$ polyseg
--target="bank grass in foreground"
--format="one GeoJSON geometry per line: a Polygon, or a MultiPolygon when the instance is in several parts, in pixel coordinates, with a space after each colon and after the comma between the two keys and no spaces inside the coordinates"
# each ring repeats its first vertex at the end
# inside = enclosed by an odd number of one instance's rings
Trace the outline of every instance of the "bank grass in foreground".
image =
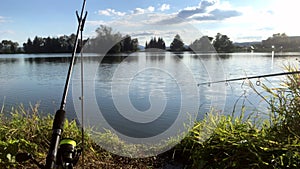
{"type": "MultiPolygon", "coordinates": [[[[40,116],[38,112],[37,106],[33,106],[27,111],[22,104],[20,106],[11,109],[9,116],[2,114],[0,116],[0,168],[38,168],[33,164],[26,162],[19,165],[15,160],[15,155],[19,152],[27,152],[32,154],[37,160],[45,164],[45,161],[50,144],[52,132],[53,115],[40,116]]],[[[126,157],[122,157],[109,153],[98,146],[87,133],[91,133],[87,131],[84,138],[84,165],[89,168],[144,168],[158,168],[162,166],[163,162],[155,157],[151,157],[143,159],[133,159],[126,157]]],[[[70,121],[66,119],[63,134],[63,138],[70,138],[74,139],[79,147],[82,147],[81,129],[78,125],[75,120],[70,121]]],[[[108,131],[105,133],[99,133],[98,137],[104,139],[101,141],[120,146],[127,146],[114,134],[108,131]]],[[[80,168],[82,163],[81,158],[76,167],[80,168]]],[[[133,151],[131,146],[129,151],[133,151]]]]}
{"type": "MultiPolygon", "coordinates": [[[[240,117],[226,116],[216,116],[210,113],[206,117],[202,122],[197,122],[189,134],[175,149],[175,156],[179,159],[184,159],[183,161],[188,164],[190,168],[300,168],[300,74],[287,75],[280,88],[269,88],[263,84],[262,87],[268,93],[268,97],[264,97],[257,91],[252,83],[249,83],[250,87],[268,103],[269,107],[269,119],[254,120],[248,117],[244,117],[242,111],[240,117]],[[211,135],[208,137],[203,134],[208,130],[211,135]]],[[[289,71],[295,71],[297,70],[289,65],[285,68],[289,71]]]]}
{"type": "MultiPolygon", "coordinates": [[[[128,158],[115,155],[104,150],[94,143],[90,136],[86,133],[85,142],[85,152],[84,165],[88,168],[161,168],[172,165],[173,166],[189,168],[238,168],[300,168],[300,79],[300,75],[288,75],[283,82],[281,88],[269,88],[262,84],[262,88],[268,93],[268,97],[263,97],[250,82],[249,84],[269,105],[268,119],[262,119],[254,120],[249,117],[244,117],[244,109],[241,109],[240,116],[228,115],[221,115],[212,110],[212,112],[208,113],[202,121],[196,122],[194,126],[185,138],[171,150],[158,156],[141,159],[128,158]]],[[[31,152],[38,160],[45,161],[50,142],[53,117],[51,115],[45,116],[40,116],[36,106],[31,106],[31,110],[25,110],[24,106],[20,105],[19,107],[11,109],[9,117],[0,113],[0,168],[37,168],[28,162],[21,164],[17,164],[14,159],[17,152],[31,152]]],[[[81,145],[81,131],[76,122],[67,120],[65,124],[64,133],[64,137],[69,137],[74,139],[81,145]]],[[[103,142],[118,146],[128,146],[128,153],[135,151],[135,147],[124,144],[114,133],[108,131],[105,133],[99,134],[98,138],[103,142]]],[[[289,66],[285,68],[289,71],[294,71],[295,69],[289,66]]],[[[76,167],[80,168],[81,162],[76,167]]],[[[89,133],[88,129],[85,130],[89,133]]]]}

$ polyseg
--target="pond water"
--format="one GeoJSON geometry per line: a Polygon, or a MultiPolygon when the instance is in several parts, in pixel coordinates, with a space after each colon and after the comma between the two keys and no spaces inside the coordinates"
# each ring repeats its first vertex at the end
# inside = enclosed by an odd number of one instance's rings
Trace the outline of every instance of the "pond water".
{"type": "MultiPolygon", "coordinates": [[[[283,72],[283,66],[288,64],[299,65],[300,53],[286,53],[276,54],[272,64],[271,53],[253,53],[211,54],[195,54],[187,52],[174,54],[169,52],[153,53],[139,52],[128,55],[110,56],[103,57],[95,56],[84,57],[84,84],[86,111],[93,115],[88,115],[88,121],[93,121],[97,115],[93,109],[99,109],[107,121],[122,133],[133,135],[140,130],[145,131],[139,137],[155,135],[167,129],[175,120],[181,110],[190,111],[199,110],[198,115],[199,120],[212,108],[226,114],[231,114],[235,107],[236,113],[240,112],[242,104],[246,106],[246,113],[257,112],[262,114],[267,110],[267,106],[257,94],[243,81],[237,81],[228,83],[206,84],[201,83],[249,76],[283,72]],[[154,107],[160,113],[150,126],[151,116],[142,113],[142,125],[130,122],[130,117],[124,119],[119,109],[135,112],[151,112],[154,107]],[[90,104],[88,102],[95,102],[97,106],[90,104]]],[[[49,113],[53,114],[59,108],[70,59],[70,54],[29,54],[10,55],[2,54],[0,58],[0,103],[3,103],[5,110],[9,110],[13,106],[17,106],[22,103],[27,110],[30,104],[39,104],[39,110],[45,114],[49,113]]],[[[79,105],[80,79],[79,64],[76,64],[68,95],[66,108],[68,118],[72,119],[77,117],[76,112],[80,110],[79,105]]],[[[278,87],[283,77],[271,77],[263,79],[253,79],[252,83],[260,82],[272,87],[278,87]]],[[[260,92],[260,86],[256,86],[260,92]]]]}

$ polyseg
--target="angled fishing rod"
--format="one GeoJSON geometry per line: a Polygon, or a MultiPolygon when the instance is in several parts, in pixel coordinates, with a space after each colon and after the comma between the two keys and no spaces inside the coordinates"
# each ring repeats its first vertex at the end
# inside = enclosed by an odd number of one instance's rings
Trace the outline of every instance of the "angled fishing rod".
{"type": "MultiPolygon", "coordinates": [[[[77,30],[76,35],[74,47],[71,60],[69,67],[65,85],[63,95],[61,102],[60,109],[56,111],[55,117],[53,122],[52,133],[52,137],[48,154],[46,160],[46,164],[45,169],[52,169],[56,168],[57,164],[59,161],[57,156],[58,154],[58,147],[61,143],[60,142],[61,135],[62,135],[65,118],[65,108],[69,86],[70,81],[73,70],[78,44],[79,35],[80,31],[83,31],[83,29],[85,21],[87,15],[87,11],[84,17],[83,18],[84,9],[86,4],[86,0],[84,0],[83,3],[80,15],[79,17],[77,12],[77,16],[78,20],[79,21],[77,30]]],[[[66,168],[73,168],[73,159],[72,155],[67,159],[66,159],[68,164],[67,164],[66,168]]],[[[74,142],[70,141],[71,145],[75,146],[74,145],[74,142]]]]}
{"type": "Polygon", "coordinates": [[[75,166],[79,159],[82,150],[78,149],[76,146],[76,142],[72,139],[61,139],[63,131],[64,124],[65,118],[65,113],[66,115],[65,109],[70,80],[72,74],[76,56],[80,31],[81,33],[81,49],[83,46],[83,39],[82,34],[85,22],[87,15],[86,11],[84,16],[84,11],[86,3],[86,0],[83,0],[83,2],[80,15],[78,15],[78,11],[76,11],[76,15],[79,23],[78,24],[72,55],[69,67],[65,84],[62,98],[60,106],[60,109],[56,111],[54,118],[52,129],[52,136],[48,153],[46,159],[46,164],[44,165],[40,164],[33,158],[31,154],[27,153],[19,153],[16,157],[16,161],[20,162],[30,160],[36,164],[37,164],[39,168],[44,169],[53,169],[60,168],[71,169],[75,166]]]}
{"type": "Polygon", "coordinates": [[[279,73],[269,74],[261,75],[246,77],[236,78],[224,80],[214,81],[202,83],[199,83],[198,86],[203,85],[209,85],[217,83],[221,83],[226,82],[224,83],[235,81],[239,81],[249,79],[256,79],[268,77],[278,76],[289,75],[296,74],[300,74],[300,71],[295,71],[291,72],[285,72],[279,73]]]}

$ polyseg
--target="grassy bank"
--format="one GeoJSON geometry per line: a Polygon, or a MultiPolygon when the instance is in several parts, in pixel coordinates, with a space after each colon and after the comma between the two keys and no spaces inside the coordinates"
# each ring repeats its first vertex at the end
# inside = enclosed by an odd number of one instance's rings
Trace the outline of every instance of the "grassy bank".
{"type": "MultiPolygon", "coordinates": [[[[189,133],[187,137],[171,150],[156,157],[140,159],[133,159],[114,155],[102,149],[94,143],[90,137],[86,133],[85,142],[85,166],[91,168],[161,168],[172,163],[187,168],[300,168],[300,75],[289,75],[283,83],[281,88],[272,89],[262,86],[269,94],[269,98],[263,98],[269,105],[268,119],[261,119],[254,121],[249,117],[244,117],[242,111],[239,117],[216,115],[212,112],[207,114],[204,120],[196,123],[194,127],[189,133]]],[[[17,164],[14,157],[17,152],[29,152],[42,161],[46,156],[51,136],[52,120],[53,116],[40,116],[36,106],[32,106],[28,111],[22,105],[16,108],[12,108],[10,118],[0,113],[0,168],[34,168],[35,166],[29,163],[17,164]]],[[[71,137],[81,144],[81,133],[75,121],[66,121],[64,131],[64,137],[71,137]]],[[[108,132],[100,137],[110,142],[110,133],[108,132]]],[[[121,144],[120,140],[114,136],[114,141],[121,144]]],[[[289,66],[288,71],[294,71],[289,66]]],[[[253,91],[256,91],[253,85],[253,91]]]]}
{"type": "MultiPolygon", "coordinates": [[[[209,114],[204,121],[197,123],[188,135],[175,149],[178,159],[184,159],[184,162],[188,164],[190,168],[300,168],[300,75],[296,74],[294,75],[288,75],[282,83],[282,88],[275,88],[271,89],[263,85],[264,90],[268,92],[268,97],[262,97],[269,105],[269,119],[259,119],[254,122],[251,118],[243,116],[243,111],[240,116],[235,118],[231,116],[216,116],[209,114]],[[208,137],[205,133],[209,133],[208,137]]],[[[285,67],[289,71],[294,71],[297,69],[290,67],[285,67]]],[[[259,95],[254,86],[250,83],[251,88],[259,95]]]]}
{"type": "MultiPolygon", "coordinates": [[[[19,152],[29,152],[39,161],[45,164],[45,159],[49,148],[52,131],[53,116],[50,115],[46,116],[40,116],[37,107],[31,106],[30,110],[25,110],[24,106],[21,105],[16,108],[12,108],[10,117],[5,116],[1,113],[0,118],[0,168],[38,168],[33,164],[26,162],[19,165],[15,160],[15,155],[19,152]]],[[[85,136],[84,159],[84,165],[88,168],[157,168],[162,167],[164,159],[162,158],[154,157],[142,159],[132,159],[115,155],[108,152],[102,149],[86,134],[85,136]]],[[[78,146],[81,146],[81,129],[77,126],[76,121],[70,121],[66,120],[63,135],[64,138],[71,138],[75,140],[78,146]]],[[[109,132],[101,135],[103,139],[111,139],[117,142],[117,138],[109,132]]],[[[79,169],[81,165],[81,158],[77,165],[79,169]]],[[[111,142],[111,140],[103,140],[106,141],[111,142]]]]}

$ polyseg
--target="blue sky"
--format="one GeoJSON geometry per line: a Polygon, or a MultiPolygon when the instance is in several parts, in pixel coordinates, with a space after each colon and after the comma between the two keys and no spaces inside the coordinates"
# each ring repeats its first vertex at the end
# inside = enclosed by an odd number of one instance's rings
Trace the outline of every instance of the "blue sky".
{"type": "MultiPolygon", "coordinates": [[[[110,26],[116,31],[139,38],[140,44],[144,45],[145,41],[155,36],[161,36],[169,43],[176,34],[180,34],[184,42],[188,44],[204,35],[214,36],[219,32],[228,36],[235,42],[252,41],[259,41],[268,37],[275,33],[286,33],[287,35],[294,36],[300,35],[300,27],[297,21],[300,14],[300,1],[296,0],[188,0],[118,0],[87,0],[86,10],[88,11],[88,16],[84,33],[85,37],[90,37],[95,36],[95,29],[101,24],[110,26]]],[[[80,9],[82,4],[82,0],[25,0],[1,0],[0,11],[0,40],[7,39],[19,42],[21,46],[29,38],[33,39],[35,35],[44,37],[51,36],[69,35],[75,32],[77,27],[77,20],[75,16],[75,11],[80,9]]]]}

